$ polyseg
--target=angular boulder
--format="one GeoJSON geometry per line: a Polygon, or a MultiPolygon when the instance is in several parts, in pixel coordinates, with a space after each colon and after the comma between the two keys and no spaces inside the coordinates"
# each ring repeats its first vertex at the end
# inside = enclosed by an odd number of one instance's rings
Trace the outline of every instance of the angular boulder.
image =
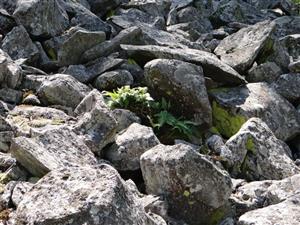
{"type": "Polygon", "coordinates": [[[125,225],[129,224],[136,225],[153,225],[157,224],[147,215],[141,204],[130,191],[115,169],[105,164],[102,164],[94,167],[76,167],[59,169],[51,172],[40,180],[23,198],[23,200],[19,203],[15,214],[14,221],[16,225],[27,224],[53,225],[64,224],[80,225],[85,224],[93,225],[106,224],[116,224],[125,225]]]}
{"type": "Polygon", "coordinates": [[[231,193],[231,180],[227,172],[220,169],[202,155],[197,152],[190,146],[183,144],[178,144],[173,146],[158,145],[144,153],[141,157],[141,167],[145,183],[147,193],[152,194],[165,196],[169,206],[169,216],[182,220],[189,224],[217,224],[227,212],[224,208],[231,193]]]}
{"type": "Polygon", "coordinates": [[[206,127],[210,127],[212,121],[211,116],[211,109],[206,91],[204,75],[201,67],[192,64],[177,60],[158,59],[151,61],[145,65],[145,79],[148,87],[150,87],[154,93],[164,97],[174,103],[179,112],[191,118],[200,125],[206,127]]]}
{"type": "Polygon", "coordinates": [[[96,158],[90,150],[78,136],[68,128],[64,127],[63,128],[51,129],[46,131],[41,135],[33,138],[19,137],[13,139],[11,148],[11,152],[18,162],[34,175],[40,178],[50,171],[60,168],[79,166],[95,165],[97,162],[96,158]]]}
{"type": "Polygon", "coordinates": [[[124,131],[115,136],[115,142],[107,151],[105,155],[108,160],[114,165],[116,169],[124,171],[133,170],[138,170],[140,167],[140,156],[145,152],[156,145],[160,144],[158,139],[153,132],[152,128],[141,125],[137,123],[133,123],[124,131]]]}
{"type": "Polygon", "coordinates": [[[242,126],[238,133],[233,136],[226,142],[226,146],[231,150],[232,154],[231,164],[232,166],[230,170],[232,175],[244,178],[248,180],[279,180],[296,174],[300,172],[300,168],[296,166],[291,158],[291,152],[288,146],[282,141],[276,138],[269,128],[261,119],[255,118],[251,118],[242,126]]]}
{"type": "Polygon", "coordinates": [[[194,64],[202,66],[204,73],[204,75],[210,77],[216,81],[227,84],[233,85],[242,84],[246,83],[245,79],[237,72],[229,66],[217,58],[214,54],[207,52],[199,50],[186,48],[187,49],[174,49],[167,47],[158,46],[152,45],[122,45],[121,43],[121,48],[125,51],[138,62],[144,63],[152,60],[157,58],[168,59],[174,59],[188,62],[194,64]]]}
{"type": "Polygon", "coordinates": [[[272,33],[275,28],[275,24],[270,21],[264,21],[248,27],[244,28],[222,40],[218,46],[215,50],[215,54],[219,56],[221,60],[232,67],[236,70],[241,73],[245,72],[253,63],[258,55],[263,49],[270,41],[270,37],[272,33]]]}
{"type": "Polygon", "coordinates": [[[81,83],[71,76],[62,74],[54,74],[56,75],[49,76],[48,79],[44,80],[38,90],[38,94],[39,98],[43,104],[47,105],[51,104],[52,105],[60,105],[70,107],[74,109],[81,101],[90,90],[89,87],[81,83]]]}
{"type": "Polygon", "coordinates": [[[252,117],[257,117],[261,119],[265,122],[275,135],[278,138],[282,140],[287,140],[297,135],[300,131],[300,127],[297,112],[293,105],[292,105],[285,99],[273,90],[270,86],[265,83],[251,83],[243,87],[227,88],[220,88],[214,89],[209,92],[212,99],[213,123],[220,133],[227,138],[229,138],[236,133],[247,120],[252,117]]]}

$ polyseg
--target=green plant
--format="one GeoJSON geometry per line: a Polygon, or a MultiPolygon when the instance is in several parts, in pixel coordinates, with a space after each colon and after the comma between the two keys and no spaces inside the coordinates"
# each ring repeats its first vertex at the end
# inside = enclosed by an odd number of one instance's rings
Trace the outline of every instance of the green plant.
{"type": "Polygon", "coordinates": [[[173,138],[178,137],[186,139],[190,139],[193,135],[194,130],[197,126],[192,121],[186,120],[182,117],[177,117],[170,113],[171,107],[171,103],[162,98],[161,101],[156,101],[149,95],[147,87],[141,87],[131,88],[127,85],[112,92],[104,92],[104,95],[108,97],[107,102],[109,107],[113,109],[116,108],[120,108],[127,109],[137,114],[141,118],[143,123],[147,125],[151,125],[158,136],[164,136],[164,138],[169,140],[173,138]]]}

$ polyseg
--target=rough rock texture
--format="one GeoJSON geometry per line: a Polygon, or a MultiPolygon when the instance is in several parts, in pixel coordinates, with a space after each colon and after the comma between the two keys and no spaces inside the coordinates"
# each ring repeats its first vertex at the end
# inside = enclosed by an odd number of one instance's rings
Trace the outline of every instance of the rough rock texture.
{"type": "Polygon", "coordinates": [[[48,172],[59,168],[77,166],[83,165],[83,166],[96,164],[97,160],[96,159],[90,150],[72,131],[67,128],[59,128],[46,131],[41,135],[33,138],[19,137],[13,139],[11,150],[13,156],[29,171],[34,175],[40,177],[44,175],[48,172]]]}
{"type": "Polygon", "coordinates": [[[253,67],[248,71],[248,75],[246,77],[247,81],[252,82],[266,82],[270,83],[274,81],[283,73],[281,69],[276,63],[272,62],[267,62],[253,67]]]}
{"type": "Polygon", "coordinates": [[[186,115],[194,119],[194,121],[203,126],[210,126],[211,122],[211,108],[208,100],[202,68],[189,63],[176,60],[157,59],[149,62],[145,66],[145,79],[149,87],[151,87],[154,93],[164,97],[172,102],[176,102],[176,107],[181,114],[186,115]]]}
{"type": "Polygon", "coordinates": [[[24,0],[19,0],[17,6],[17,7],[13,14],[16,19],[17,23],[23,25],[30,34],[34,36],[38,36],[45,37],[54,36],[62,33],[69,25],[69,19],[67,14],[58,0],[32,0],[28,1],[24,0]]]}
{"type": "Polygon", "coordinates": [[[293,162],[291,158],[291,152],[288,146],[283,142],[277,139],[267,125],[261,120],[257,118],[252,118],[245,123],[238,132],[238,133],[233,136],[226,142],[226,146],[232,151],[231,172],[232,176],[240,176],[248,180],[263,180],[270,179],[279,180],[291,176],[300,172],[300,169],[293,162]]]}
{"type": "Polygon", "coordinates": [[[125,183],[114,169],[105,164],[94,167],[81,167],[56,170],[50,173],[43,178],[27,193],[19,204],[14,221],[16,225],[27,224],[55,225],[60,224],[66,224],[79,225],[87,223],[91,225],[108,224],[113,224],[154,225],[155,223],[145,212],[142,206],[128,189],[125,183]]]}
{"type": "Polygon", "coordinates": [[[138,61],[149,61],[156,58],[176,59],[192,63],[203,67],[204,75],[212,78],[219,82],[231,84],[240,84],[245,83],[245,79],[229,66],[221,61],[214,55],[210,53],[203,51],[192,49],[173,49],[166,47],[161,47],[152,45],[142,46],[125,45],[121,45],[122,49],[128,52],[127,53],[133,57],[138,61]]]}
{"type": "Polygon", "coordinates": [[[182,219],[190,224],[214,224],[223,217],[225,213],[223,207],[226,203],[231,191],[231,180],[227,173],[221,170],[188,145],[180,144],[171,146],[158,145],[145,153],[141,157],[141,167],[146,187],[147,193],[166,196],[170,208],[169,211],[170,215],[178,219],[182,219]]]}
{"type": "Polygon", "coordinates": [[[220,133],[226,137],[229,138],[236,133],[247,120],[252,117],[258,117],[265,122],[278,139],[286,140],[295,136],[299,133],[300,128],[298,115],[293,105],[292,105],[277,93],[265,83],[251,83],[243,87],[216,89],[210,91],[210,94],[213,98],[212,106],[213,112],[213,118],[215,125],[220,133]]]}
{"type": "Polygon", "coordinates": [[[79,104],[84,97],[90,90],[90,88],[83,84],[79,82],[71,76],[61,74],[58,74],[47,77],[49,78],[43,81],[38,91],[38,95],[41,101],[45,104],[60,105],[69,107],[74,108],[79,104]]]}
{"type": "Polygon", "coordinates": [[[136,170],[140,168],[140,156],[145,152],[156,145],[160,144],[158,139],[153,132],[152,128],[141,125],[137,123],[133,123],[124,131],[118,134],[115,138],[115,143],[107,151],[105,155],[108,160],[119,170],[125,171],[128,170],[136,170]]]}
{"type": "Polygon", "coordinates": [[[238,225],[256,225],[277,224],[294,225],[299,223],[300,219],[299,215],[300,209],[299,205],[300,199],[300,194],[298,193],[284,201],[275,205],[272,205],[264,208],[251,211],[246,213],[239,218],[238,225]]]}
{"type": "Polygon", "coordinates": [[[214,52],[221,58],[221,60],[231,66],[238,71],[242,73],[250,67],[256,58],[263,48],[267,45],[271,35],[275,27],[275,23],[269,21],[265,21],[242,29],[235,33],[229,36],[222,40],[214,52]]]}

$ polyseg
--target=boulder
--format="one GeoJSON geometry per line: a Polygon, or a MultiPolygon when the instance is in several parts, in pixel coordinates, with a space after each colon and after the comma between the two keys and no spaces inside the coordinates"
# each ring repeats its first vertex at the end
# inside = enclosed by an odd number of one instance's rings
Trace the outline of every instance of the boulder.
{"type": "Polygon", "coordinates": [[[134,113],[128,110],[124,109],[114,109],[112,112],[116,120],[118,125],[117,130],[117,132],[121,131],[129,127],[131,124],[136,123],[141,123],[141,119],[134,113]]]}
{"type": "Polygon", "coordinates": [[[11,32],[8,33],[5,37],[2,42],[2,49],[9,54],[12,59],[15,60],[23,58],[27,59],[29,63],[33,63],[34,62],[38,59],[39,55],[39,51],[35,44],[32,41],[29,36],[29,35],[23,26],[18,26],[13,28],[11,32]]]}
{"type": "Polygon", "coordinates": [[[256,225],[277,224],[294,225],[299,223],[300,219],[299,215],[300,211],[300,194],[298,193],[282,202],[274,205],[269,206],[264,208],[251,211],[246,213],[240,217],[238,221],[238,225],[256,225]]]}
{"type": "Polygon", "coordinates": [[[126,224],[138,225],[142,224],[147,225],[153,225],[158,224],[147,214],[138,200],[128,188],[115,169],[105,164],[93,167],[76,167],[59,169],[51,172],[40,180],[29,192],[25,194],[22,201],[18,205],[14,220],[16,225],[37,223],[43,225],[51,225],[64,224],[81,225],[86,223],[90,225],[107,224],[113,224],[128,225],[126,224]]]}
{"type": "Polygon", "coordinates": [[[249,70],[247,75],[246,76],[247,81],[250,82],[264,82],[271,83],[274,81],[283,73],[280,67],[274,62],[266,62],[259,65],[254,66],[249,70]]]}
{"type": "Polygon", "coordinates": [[[89,4],[91,7],[92,12],[93,12],[102,17],[103,16],[105,16],[109,11],[114,10],[117,6],[121,4],[123,2],[120,0],[87,0],[89,4]]]}
{"type": "Polygon", "coordinates": [[[125,51],[138,62],[144,63],[152,60],[157,58],[170,59],[174,59],[188,62],[194,64],[202,66],[204,73],[204,75],[210,77],[215,80],[219,82],[224,83],[231,85],[242,84],[246,83],[245,79],[229,66],[221,61],[213,54],[204,51],[193,49],[186,48],[184,49],[174,49],[167,47],[158,46],[152,45],[121,45],[121,48],[125,51]]]}
{"type": "Polygon", "coordinates": [[[284,16],[276,19],[273,21],[277,24],[276,25],[275,35],[280,38],[288,35],[299,34],[300,32],[300,20],[299,16],[284,16]]]}
{"type": "Polygon", "coordinates": [[[266,46],[270,41],[270,37],[272,33],[275,28],[275,24],[270,21],[264,21],[248,27],[244,28],[222,40],[214,52],[220,57],[222,61],[231,66],[236,70],[241,73],[245,72],[252,65],[256,58],[259,54],[266,46]]]}
{"type": "Polygon", "coordinates": [[[185,115],[191,118],[200,125],[206,127],[210,127],[212,121],[211,116],[211,110],[205,85],[205,81],[202,68],[198,66],[178,60],[157,59],[147,63],[144,68],[145,70],[145,78],[148,88],[149,86],[156,95],[162,96],[174,103],[176,108],[181,115],[185,115]]]}
{"type": "Polygon", "coordinates": [[[60,105],[75,108],[81,101],[90,90],[89,87],[81,83],[71,76],[62,74],[56,74],[50,76],[45,80],[42,83],[37,93],[39,98],[43,104],[48,105],[60,105]]]}
{"type": "Polygon", "coordinates": [[[97,77],[94,83],[95,88],[99,89],[100,90],[105,90],[110,91],[114,90],[123,86],[129,85],[129,86],[133,84],[134,81],[132,75],[126,70],[114,70],[116,71],[112,71],[106,72],[97,77]]]}
{"type": "Polygon", "coordinates": [[[94,89],[81,101],[74,111],[78,119],[77,123],[75,124],[73,128],[76,133],[82,137],[85,142],[90,148],[94,152],[101,156],[102,150],[107,144],[112,143],[115,134],[118,126],[117,122],[113,115],[111,110],[107,106],[101,93],[95,89],[94,89]]]}
{"type": "Polygon", "coordinates": [[[67,13],[58,0],[28,0],[30,1],[23,0],[19,0],[17,6],[17,7],[13,15],[19,25],[23,25],[30,34],[37,37],[52,37],[60,34],[64,32],[69,25],[69,18],[67,13]]]}
{"type": "Polygon", "coordinates": [[[116,169],[123,171],[134,170],[138,170],[140,167],[140,156],[145,152],[156,145],[160,144],[158,139],[153,132],[152,128],[141,125],[137,123],[133,123],[124,131],[119,133],[115,138],[115,142],[106,152],[105,157],[114,165],[116,169]]]}
{"type": "Polygon", "coordinates": [[[242,87],[228,88],[219,88],[211,90],[210,94],[212,98],[212,105],[213,123],[220,133],[227,138],[229,138],[236,133],[247,120],[252,117],[258,117],[264,121],[273,132],[277,138],[284,140],[290,139],[299,133],[300,129],[297,112],[293,105],[292,105],[285,99],[275,92],[270,86],[265,83],[252,83],[242,87]]]}
{"type": "Polygon", "coordinates": [[[290,71],[296,73],[300,73],[300,59],[296,61],[290,63],[288,67],[290,71]]]}
{"type": "Polygon", "coordinates": [[[299,91],[300,83],[300,73],[294,73],[296,74],[290,73],[288,74],[284,74],[279,77],[272,85],[272,86],[276,91],[278,93],[288,100],[293,103],[300,103],[300,95],[299,91]]]}
{"type": "Polygon", "coordinates": [[[279,180],[291,176],[300,172],[300,168],[296,166],[291,158],[292,156],[290,149],[284,142],[276,138],[269,128],[261,119],[255,118],[251,118],[243,125],[239,131],[226,142],[226,145],[232,153],[231,160],[231,166],[230,170],[233,177],[241,177],[248,180],[279,180]]]}
{"type": "Polygon", "coordinates": [[[182,220],[189,224],[217,224],[227,212],[224,208],[231,193],[231,180],[228,174],[224,171],[220,169],[188,145],[180,144],[172,146],[158,145],[144,153],[141,157],[141,167],[145,183],[147,193],[152,194],[165,196],[169,206],[169,216],[182,220]]]}
{"type": "Polygon", "coordinates": [[[17,104],[21,102],[22,98],[22,92],[20,91],[9,88],[4,88],[0,89],[0,100],[2,100],[8,103],[13,104],[17,104]]]}

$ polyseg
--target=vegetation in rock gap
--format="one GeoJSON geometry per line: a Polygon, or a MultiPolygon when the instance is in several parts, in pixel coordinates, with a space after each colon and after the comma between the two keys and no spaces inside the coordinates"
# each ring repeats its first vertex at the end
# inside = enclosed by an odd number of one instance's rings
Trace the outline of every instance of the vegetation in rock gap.
{"type": "Polygon", "coordinates": [[[150,95],[148,91],[147,87],[140,87],[130,88],[129,86],[125,86],[111,92],[103,92],[108,97],[107,102],[110,108],[114,109],[119,108],[127,109],[137,114],[142,120],[145,125],[151,125],[155,131],[162,141],[162,142],[169,143],[173,142],[175,138],[181,138],[186,140],[190,140],[193,138],[193,134],[196,128],[196,124],[193,122],[182,117],[178,117],[174,116],[171,112],[171,103],[167,101],[163,98],[159,101],[154,100],[150,95]]]}

